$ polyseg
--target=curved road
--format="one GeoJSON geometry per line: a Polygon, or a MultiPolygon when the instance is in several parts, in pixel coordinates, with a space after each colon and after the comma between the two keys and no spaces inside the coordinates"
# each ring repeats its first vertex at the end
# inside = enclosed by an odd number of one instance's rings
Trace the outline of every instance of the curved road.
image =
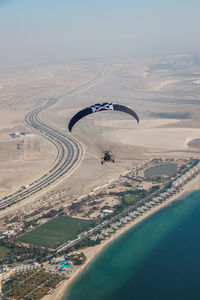
{"type": "MultiPolygon", "coordinates": [[[[26,188],[22,188],[11,195],[4,197],[0,202],[0,210],[12,205],[36,193],[57,181],[62,177],[68,173],[69,174],[72,169],[78,166],[83,156],[83,149],[81,145],[78,141],[71,137],[65,134],[58,130],[51,127],[47,124],[40,120],[39,116],[40,112],[45,110],[59,101],[59,99],[48,100],[50,101],[39,107],[34,109],[26,115],[25,120],[28,126],[31,127],[41,135],[53,143],[57,150],[57,155],[55,160],[50,170],[41,177],[27,186],[26,188]]],[[[66,96],[79,91],[92,85],[101,78],[101,73],[99,73],[94,79],[89,81],[74,89],[62,96],[66,96]]]]}

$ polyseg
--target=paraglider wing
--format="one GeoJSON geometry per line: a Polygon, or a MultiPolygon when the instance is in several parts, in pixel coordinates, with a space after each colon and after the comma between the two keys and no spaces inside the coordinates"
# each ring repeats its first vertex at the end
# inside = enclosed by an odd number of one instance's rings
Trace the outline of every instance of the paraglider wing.
{"type": "Polygon", "coordinates": [[[137,121],[139,124],[139,119],[136,113],[131,109],[125,106],[119,104],[113,103],[98,103],[85,108],[74,115],[70,121],[68,125],[68,130],[71,132],[74,125],[81,119],[88,115],[93,113],[102,111],[111,110],[121,111],[129,114],[133,116],[137,121]]]}
{"type": "Polygon", "coordinates": [[[137,122],[138,124],[139,122],[139,118],[137,114],[131,109],[125,106],[118,104],[113,104],[113,109],[115,110],[124,112],[129,114],[135,118],[137,122]]]}
{"type": "Polygon", "coordinates": [[[91,107],[87,107],[89,108],[86,108],[80,111],[73,116],[68,125],[68,129],[71,133],[71,131],[73,127],[79,120],[88,115],[92,113],[91,107]]]}

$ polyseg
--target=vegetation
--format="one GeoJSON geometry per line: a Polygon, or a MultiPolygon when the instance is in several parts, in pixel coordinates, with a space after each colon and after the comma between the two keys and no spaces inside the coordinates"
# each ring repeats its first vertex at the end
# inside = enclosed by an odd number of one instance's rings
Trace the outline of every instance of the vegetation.
{"type": "Polygon", "coordinates": [[[39,263],[45,261],[50,252],[46,249],[41,248],[33,246],[27,247],[26,247],[22,245],[17,245],[14,241],[10,240],[6,240],[4,239],[0,244],[0,248],[4,248],[9,250],[8,251],[5,256],[0,258],[0,265],[5,264],[10,264],[23,261],[27,259],[36,259],[39,263]]]}
{"type": "Polygon", "coordinates": [[[69,208],[69,210],[73,211],[75,213],[80,213],[82,210],[83,203],[81,202],[75,202],[74,204],[73,202],[69,208]]]}
{"type": "Polygon", "coordinates": [[[124,197],[124,203],[128,205],[132,205],[136,203],[137,201],[141,199],[141,195],[137,194],[126,194],[124,197]]]}
{"type": "Polygon", "coordinates": [[[62,213],[63,212],[63,208],[62,206],[59,210],[55,210],[53,209],[48,212],[48,213],[43,215],[42,218],[52,218],[58,214],[58,213],[62,213]]]}
{"type": "Polygon", "coordinates": [[[116,211],[119,212],[124,211],[122,210],[128,206],[138,204],[140,200],[144,199],[144,198],[149,196],[153,193],[157,191],[160,187],[159,185],[155,185],[149,190],[145,190],[143,189],[139,190],[135,189],[128,191],[116,193],[117,195],[121,197],[121,204],[115,206],[116,211]]]}
{"type": "Polygon", "coordinates": [[[159,176],[155,176],[151,179],[153,182],[160,183],[164,183],[170,179],[167,177],[159,176]]]}
{"type": "Polygon", "coordinates": [[[86,258],[85,254],[81,252],[82,253],[75,253],[68,255],[67,254],[67,259],[68,259],[73,262],[74,265],[81,265],[85,263],[86,259],[86,258]]]}
{"type": "Polygon", "coordinates": [[[48,273],[43,270],[38,270],[40,271],[32,271],[24,273],[18,274],[15,276],[10,280],[3,285],[3,289],[2,290],[4,297],[11,297],[17,299],[15,300],[22,299],[31,299],[29,300],[36,299],[40,299],[52,289],[54,289],[65,277],[61,275],[48,273]]]}
{"type": "Polygon", "coordinates": [[[8,255],[8,254],[11,250],[8,248],[4,246],[0,246],[0,259],[1,259],[6,256],[8,255]]]}
{"type": "Polygon", "coordinates": [[[63,243],[68,240],[75,238],[78,234],[92,226],[93,222],[83,219],[73,218],[66,216],[58,216],[50,221],[23,235],[18,239],[18,241],[30,244],[32,244],[49,248],[56,248],[63,243]]]}
{"type": "Polygon", "coordinates": [[[38,219],[39,220],[40,220],[44,218],[52,218],[56,216],[57,215],[62,215],[63,213],[63,209],[65,208],[61,207],[60,209],[56,210],[53,209],[48,212],[49,213],[44,214],[41,216],[30,221],[26,221],[24,222],[25,224],[25,228],[29,228],[31,226],[37,226],[38,219]]]}

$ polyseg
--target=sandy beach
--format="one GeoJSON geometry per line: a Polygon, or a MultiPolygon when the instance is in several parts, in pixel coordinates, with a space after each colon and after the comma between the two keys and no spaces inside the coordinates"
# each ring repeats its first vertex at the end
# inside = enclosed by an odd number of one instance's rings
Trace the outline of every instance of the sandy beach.
{"type": "Polygon", "coordinates": [[[199,175],[189,182],[182,188],[180,192],[173,196],[168,198],[165,202],[160,204],[153,208],[149,209],[149,211],[144,213],[144,214],[115,232],[111,237],[101,242],[102,243],[93,247],[89,247],[82,250],[86,256],[87,257],[87,261],[71,275],[70,279],[63,281],[61,285],[58,286],[53,295],[47,295],[41,299],[46,300],[51,300],[55,299],[60,300],[63,298],[66,293],[66,292],[71,284],[85,269],[100,253],[106,247],[114,240],[116,239],[126,231],[154,213],[168,205],[172,202],[178,199],[195,190],[196,190],[200,189],[200,175],[199,175]]]}

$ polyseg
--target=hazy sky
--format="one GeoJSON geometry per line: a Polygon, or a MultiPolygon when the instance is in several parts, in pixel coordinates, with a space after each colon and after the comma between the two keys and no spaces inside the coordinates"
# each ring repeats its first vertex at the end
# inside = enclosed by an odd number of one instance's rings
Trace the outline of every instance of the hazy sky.
{"type": "Polygon", "coordinates": [[[67,58],[114,57],[136,56],[140,55],[143,56],[159,55],[171,53],[199,52],[200,46],[200,20],[199,16],[200,12],[200,0],[0,0],[0,62],[38,61],[39,62],[67,58]]]}

